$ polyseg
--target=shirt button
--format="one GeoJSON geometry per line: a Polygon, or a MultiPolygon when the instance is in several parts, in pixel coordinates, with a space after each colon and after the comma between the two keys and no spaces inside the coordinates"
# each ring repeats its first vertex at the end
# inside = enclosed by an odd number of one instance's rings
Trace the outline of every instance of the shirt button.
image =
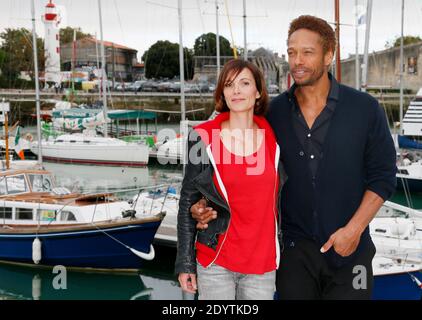
{"type": "Polygon", "coordinates": [[[304,156],[304,152],[302,151],[300,151],[299,154],[300,156],[304,156]]]}
{"type": "Polygon", "coordinates": [[[311,133],[308,133],[307,137],[310,138],[311,137],[311,133]]]}
{"type": "Polygon", "coordinates": [[[310,158],[313,159],[314,159],[314,155],[311,155],[310,158]]]}

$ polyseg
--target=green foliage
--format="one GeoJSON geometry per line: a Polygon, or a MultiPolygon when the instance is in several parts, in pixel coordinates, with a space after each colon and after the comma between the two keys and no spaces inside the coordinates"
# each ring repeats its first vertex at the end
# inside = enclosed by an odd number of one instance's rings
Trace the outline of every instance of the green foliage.
{"type": "MultiPolygon", "coordinates": [[[[173,78],[179,76],[179,45],[176,43],[172,43],[168,41],[163,41],[159,40],[154,44],[143,54],[142,59],[145,64],[145,74],[147,78],[173,78]]],[[[191,50],[184,48],[185,74],[186,79],[190,79],[193,75],[193,66],[192,68],[193,55],[191,50]]]]}
{"type": "MultiPolygon", "coordinates": [[[[14,29],[7,28],[4,32],[0,33],[0,37],[2,44],[0,48],[2,52],[2,58],[0,55],[0,68],[2,72],[2,77],[10,82],[15,82],[19,76],[21,71],[26,71],[32,74],[34,69],[33,62],[32,32],[24,28],[14,29]]],[[[44,43],[41,38],[37,38],[38,62],[39,70],[43,70],[45,65],[44,50],[44,43]]]]}
{"type": "MultiPolygon", "coordinates": [[[[216,49],[216,33],[207,33],[200,36],[195,40],[194,49],[194,56],[217,56],[216,49]]],[[[233,50],[231,46],[229,41],[220,35],[219,39],[220,45],[220,56],[233,56],[233,50]]]]}
{"type": "Polygon", "coordinates": [[[76,40],[82,39],[88,37],[94,37],[90,34],[89,33],[85,33],[79,28],[78,28],[67,27],[65,28],[60,29],[60,45],[62,45],[73,41],[74,34],[74,30],[76,30],[76,40]]]}
{"type": "MultiPolygon", "coordinates": [[[[403,40],[404,45],[407,45],[415,43],[421,42],[422,40],[419,36],[405,36],[404,35],[403,40]]],[[[400,46],[401,38],[402,37],[396,37],[394,40],[386,42],[385,47],[388,48],[398,47],[400,46]]]]}

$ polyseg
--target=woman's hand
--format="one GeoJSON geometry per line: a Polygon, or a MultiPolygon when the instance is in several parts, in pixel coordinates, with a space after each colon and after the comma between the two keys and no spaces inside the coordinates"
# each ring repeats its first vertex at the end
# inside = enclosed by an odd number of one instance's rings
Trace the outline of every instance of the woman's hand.
{"type": "Polygon", "coordinates": [[[190,273],[180,273],[178,279],[180,284],[183,291],[190,293],[195,294],[197,290],[197,287],[196,274],[190,273]]]}

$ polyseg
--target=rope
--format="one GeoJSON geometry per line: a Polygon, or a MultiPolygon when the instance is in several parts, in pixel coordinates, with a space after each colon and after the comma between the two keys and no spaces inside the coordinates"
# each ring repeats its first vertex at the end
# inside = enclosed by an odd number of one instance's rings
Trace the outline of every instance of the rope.
{"type": "Polygon", "coordinates": [[[231,23],[230,16],[227,3],[227,0],[224,1],[227,14],[227,15],[229,26],[231,37],[233,49],[233,54],[235,59],[237,59],[237,52],[234,40],[232,29],[231,23]]]}

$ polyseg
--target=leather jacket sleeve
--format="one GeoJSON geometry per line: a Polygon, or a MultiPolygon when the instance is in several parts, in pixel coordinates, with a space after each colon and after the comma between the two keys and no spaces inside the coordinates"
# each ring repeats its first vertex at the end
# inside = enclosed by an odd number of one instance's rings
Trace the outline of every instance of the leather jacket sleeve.
{"type": "Polygon", "coordinates": [[[175,273],[196,273],[196,266],[195,243],[196,235],[197,231],[196,226],[196,222],[192,217],[190,211],[191,206],[201,199],[202,195],[195,187],[191,180],[201,173],[204,167],[203,159],[205,151],[199,135],[195,130],[191,130],[187,141],[188,151],[186,159],[187,161],[184,178],[182,184],[177,221],[177,234],[178,238],[177,247],[177,253],[175,265],[175,273]]]}

